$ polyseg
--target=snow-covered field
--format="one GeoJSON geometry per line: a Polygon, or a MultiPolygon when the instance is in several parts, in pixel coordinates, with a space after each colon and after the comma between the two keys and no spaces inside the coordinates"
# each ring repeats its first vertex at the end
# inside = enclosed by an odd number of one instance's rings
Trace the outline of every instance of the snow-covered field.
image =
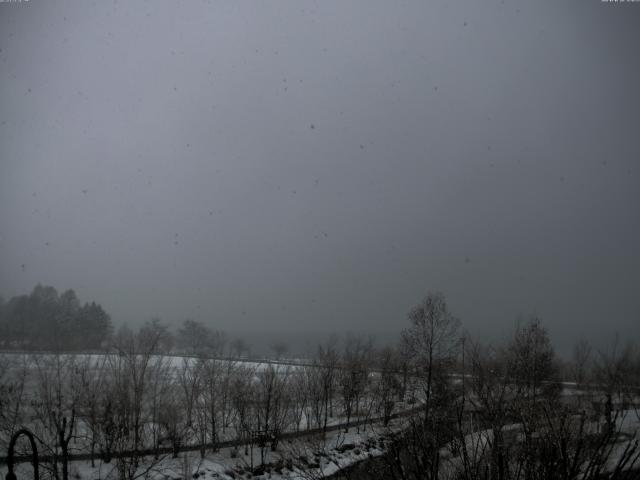
{"type": "MultiPolygon", "coordinates": [[[[259,360],[239,357],[237,358],[227,358],[215,360],[222,365],[231,362],[231,363],[241,365],[259,371],[267,369],[270,365],[278,371],[293,370],[299,369],[301,365],[306,365],[310,363],[306,360],[300,359],[282,361],[268,360],[259,360]]],[[[35,366],[35,361],[36,357],[53,357],[55,354],[39,353],[28,353],[0,352],[0,357],[8,359],[15,365],[20,365],[35,366]]],[[[108,354],[90,353],[80,353],[76,354],[59,354],[61,362],[72,358],[79,363],[89,362],[90,366],[99,367],[106,357],[111,356],[118,357],[115,353],[108,354]]],[[[155,355],[151,357],[151,361],[154,362],[161,358],[170,366],[176,368],[182,367],[185,363],[192,365],[196,363],[198,359],[192,356],[170,355],[159,356],[155,355]]]]}

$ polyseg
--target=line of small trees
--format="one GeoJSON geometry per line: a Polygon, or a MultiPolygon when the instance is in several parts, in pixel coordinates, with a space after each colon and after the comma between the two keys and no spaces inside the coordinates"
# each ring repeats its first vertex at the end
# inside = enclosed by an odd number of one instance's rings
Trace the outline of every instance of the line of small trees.
{"type": "Polygon", "coordinates": [[[122,480],[143,477],[162,457],[166,447],[172,448],[174,457],[185,446],[199,446],[202,456],[207,450],[215,451],[222,440],[240,440],[252,460],[254,448],[258,448],[263,462],[267,451],[277,449],[283,433],[317,429],[325,432],[332,423],[371,418],[384,414],[388,420],[402,397],[401,385],[392,369],[374,375],[372,368],[378,355],[370,340],[348,335],[341,343],[333,340],[319,347],[310,365],[298,367],[268,364],[252,364],[238,360],[237,345],[225,341],[224,335],[192,320],[185,321],[174,339],[167,327],[157,320],[146,322],[137,332],[122,327],[114,336],[109,352],[102,354],[7,354],[0,357],[0,448],[5,449],[11,434],[22,426],[32,430],[40,446],[40,453],[47,459],[41,469],[57,480],[69,480],[70,460],[74,454],[89,454],[92,461],[111,466],[122,480]],[[178,357],[167,354],[173,341],[192,357],[178,357]]]}

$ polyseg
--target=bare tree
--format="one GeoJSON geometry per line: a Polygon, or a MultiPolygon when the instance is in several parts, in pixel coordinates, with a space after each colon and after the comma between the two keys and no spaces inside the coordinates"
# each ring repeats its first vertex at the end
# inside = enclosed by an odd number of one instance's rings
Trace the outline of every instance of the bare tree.
{"type": "MultiPolygon", "coordinates": [[[[267,364],[265,368],[257,372],[257,381],[255,393],[256,397],[255,410],[257,417],[258,430],[264,435],[263,444],[267,438],[271,443],[271,449],[275,450],[282,433],[286,428],[289,422],[288,407],[289,400],[288,395],[289,367],[279,369],[271,364],[267,364]]],[[[264,463],[264,445],[261,445],[261,458],[264,463]]]]}
{"type": "Polygon", "coordinates": [[[513,452],[512,446],[505,437],[508,433],[505,427],[510,423],[509,407],[513,397],[513,380],[507,351],[486,346],[468,341],[468,348],[466,357],[470,366],[470,375],[467,384],[470,391],[468,397],[469,405],[466,425],[462,416],[458,417],[458,440],[460,459],[459,463],[464,479],[474,479],[481,472],[497,480],[506,480],[510,478],[510,460],[513,452]]]}
{"type": "Polygon", "coordinates": [[[250,354],[250,347],[244,339],[240,338],[237,338],[232,341],[230,345],[231,349],[231,353],[233,356],[242,357],[250,354]]]}
{"type": "Polygon", "coordinates": [[[371,338],[367,342],[359,337],[349,335],[346,339],[342,356],[342,367],[339,372],[339,382],[346,422],[345,432],[349,431],[349,424],[354,414],[358,414],[361,399],[367,387],[369,378],[369,370],[368,366],[371,360],[372,344],[371,338]]]}
{"type": "Polygon", "coordinates": [[[89,355],[79,360],[78,364],[79,398],[79,416],[82,421],[85,433],[88,439],[92,467],[95,467],[95,463],[96,449],[101,441],[102,429],[103,422],[101,408],[103,404],[100,400],[105,394],[105,390],[107,370],[107,355],[94,357],[89,355]]]}
{"type": "Polygon", "coordinates": [[[410,327],[404,331],[402,338],[411,359],[415,374],[422,384],[425,415],[425,423],[430,414],[435,376],[453,365],[455,361],[459,344],[459,337],[458,333],[459,321],[449,312],[444,295],[440,293],[429,293],[420,304],[413,308],[409,314],[410,327]]]}
{"type": "Polygon", "coordinates": [[[308,381],[310,377],[307,374],[307,369],[314,367],[307,367],[305,368],[299,368],[291,372],[289,384],[291,391],[291,402],[290,406],[293,425],[296,432],[299,432],[302,425],[302,422],[305,417],[308,423],[307,410],[309,403],[311,386],[310,386],[308,381]]]}
{"type": "Polygon", "coordinates": [[[183,358],[181,368],[176,375],[180,390],[180,412],[183,419],[183,434],[190,438],[201,438],[203,430],[206,432],[206,423],[197,421],[198,410],[197,407],[198,400],[202,394],[202,388],[203,364],[188,358],[183,358]]]}
{"type": "Polygon", "coordinates": [[[400,366],[401,363],[398,350],[391,347],[384,347],[378,354],[379,362],[379,374],[373,391],[370,396],[378,401],[378,411],[382,413],[384,426],[388,425],[398,400],[402,395],[403,388],[402,383],[402,374],[397,373],[402,370],[400,366]]]}
{"type": "Polygon", "coordinates": [[[192,319],[188,319],[183,322],[182,326],[178,331],[176,342],[179,349],[186,354],[193,355],[200,357],[209,356],[220,353],[221,347],[224,343],[224,335],[220,332],[214,331],[206,325],[201,322],[192,319]]]}
{"type": "Polygon", "coordinates": [[[583,339],[576,344],[573,349],[571,368],[571,377],[573,381],[575,381],[578,387],[583,386],[588,380],[587,375],[589,368],[589,363],[592,359],[592,349],[588,342],[583,339]]]}
{"type": "Polygon", "coordinates": [[[337,375],[339,368],[339,355],[335,347],[337,339],[333,337],[323,345],[319,345],[316,357],[314,363],[318,371],[320,376],[316,379],[319,390],[319,409],[316,416],[324,433],[326,433],[329,417],[333,417],[333,406],[334,396],[337,380],[337,375]]]}
{"type": "Polygon", "coordinates": [[[252,371],[253,369],[246,366],[246,365],[229,358],[225,360],[221,363],[222,367],[220,371],[220,378],[218,396],[220,400],[221,428],[223,435],[232,422],[233,411],[231,394],[232,384],[237,375],[243,375],[247,370],[252,371]]]}
{"type": "Polygon", "coordinates": [[[188,430],[187,416],[184,408],[182,386],[182,381],[178,378],[171,378],[166,392],[160,400],[160,411],[158,417],[158,421],[162,429],[162,439],[167,440],[171,443],[173,459],[177,457],[188,430]]]}
{"type": "Polygon", "coordinates": [[[224,344],[222,335],[218,335],[216,343],[211,343],[209,353],[213,358],[202,357],[199,359],[201,375],[201,393],[199,400],[201,413],[200,418],[204,425],[202,425],[202,443],[205,443],[208,434],[209,439],[214,446],[213,451],[217,449],[215,446],[219,439],[220,424],[224,424],[226,417],[223,410],[229,402],[224,401],[229,397],[228,393],[229,381],[224,379],[225,373],[229,372],[226,366],[234,363],[229,360],[219,360],[215,358],[222,355],[224,344]]]}
{"type": "Polygon", "coordinates": [[[69,480],[69,470],[70,446],[75,436],[78,409],[80,404],[80,395],[77,360],[74,355],[32,355],[32,361],[36,368],[36,399],[32,402],[34,415],[37,420],[35,428],[35,434],[51,459],[48,469],[54,479],[69,480]]]}
{"type": "Polygon", "coordinates": [[[533,406],[539,394],[557,394],[555,387],[556,383],[550,380],[557,380],[558,364],[547,332],[537,317],[533,317],[523,325],[517,328],[513,339],[509,347],[509,360],[518,394],[533,406]]]}
{"type": "MultiPolygon", "coordinates": [[[[244,366],[240,366],[235,369],[233,377],[230,380],[230,387],[229,391],[232,405],[235,411],[234,421],[238,439],[244,443],[245,447],[245,455],[249,454],[249,449],[251,449],[251,458],[253,461],[253,438],[251,434],[254,430],[257,430],[256,416],[253,411],[255,407],[254,397],[255,393],[254,379],[255,373],[252,369],[244,366]]],[[[253,462],[251,466],[253,469],[253,462]]]]}
{"type": "Polygon", "coordinates": [[[168,395],[172,394],[172,379],[173,371],[171,358],[163,356],[154,356],[149,367],[148,380],[149,395],[148,396],[149,424],[152,444],[155,451],[154,455],[157,460],[159,457],[159,447],[161,432],[161,426],[160,417],[163,405],[162,400],[168,395]]]}
{"type": "Polygon", "coordinates": [[[276,341],[278,342],[274,342],[271,346],[271,350],[275,353],[276,360],[279,360],[285,355],[289,352],[289,347],[285,342],[281,341],[276,341]]]}
{"type": "Polygon", "coordinates": [[[633,394],[633,390],[631,383],[633,376],[632,372],[634,355],[633,351],[633,347],[630,343],[623,347],[620,346],[617,334],[615,339],[609,350],[597,352],[599,353],[595,360],[594,373],[595,380],[599,385],[604,394],[605,424],[606,428],[612,432],[615,428],[614,422],[615,416],[616,404],[624,407],[629,401],[633,394]]]}
{"type": "Polygon", "coordinates": [[[26,392],[25,388],[28,377],[29,369],[29,364],[27,356],[23,355],[10,355],[0,354],[0,447],[5,451],[8,447],[9,440],[13,434],[26,420],[26,413],[24,406],[26,398],[26,392]]]}
{"type": "Polygon", "coordinates": [[[313,365],[307,366],[303,368],[304,382],[306,386],[308,396],[307,417],[307,430],[314,426],[319,429],[323,426],[323,422],[326,403],[325,404],[326,390],[324,387],[325,372],[320,366],[316,358],[313,365]]]}
{"type": "Polygon", "coordinates": [[[455,364],[460,344],[458,332],[459,322],[449,311],[443,294],[430,292],[409,314],[410,327],[403,332],[402,340],[409,359],[414,378],[420,386],[421,413],[407,418],[407,429],[401,432],[390,432],[389,454],[387,458],[387,464],[392,474],[404,478],[437,480],[441,475],[442,455],[441,447],[451,439],[453,435],[450,419],[455,398],[455,394],[449,372],[455,364]]]}
{"type": "MultiPolygon", "coordinates": [[[[117,333],[115,347],[118,354],[109,356],[110,403],[106,405],[108,413],[105,417],[108,434],[109,448],[116,449],[118,474],[124,480],[134,480],[146,470],[140,471],[140,455],[144,445],[144,428],[149,416],[150,375],[153,371],[154,360],[160,352],[165,351],[170,347],[172,339],[167,327],[155,319],[144,324],[135,336],[131,331],[122,330],[117,333]],[[121,455],[127,451],[129,455],[121,455]]],[[[155,462],[149,462],[148,467],[155,462]]]]}

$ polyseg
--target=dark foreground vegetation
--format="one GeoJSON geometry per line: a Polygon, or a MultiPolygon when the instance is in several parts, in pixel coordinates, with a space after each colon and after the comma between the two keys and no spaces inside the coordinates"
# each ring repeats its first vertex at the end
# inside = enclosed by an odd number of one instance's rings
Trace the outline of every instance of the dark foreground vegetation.
{"type": "Polygon", "coordinates": [[[400,351],[408,360],[412,376],[421,391],[422,414],[411,416],[404,429],[391,433],[386,455],[338,474],[337,478],[360,478],[488,480],[522,480],[617,479],[640,478],[638,437],[640,424],[640,353],[632,342],[621,347],[616,340],[609,351],[593,351],[586,342],[577,343],[570,362],[562,362],[556,357],[546,331],[536,317],[517,328],[507,345],[496,347],[475,342],[459,333],[457,320],[449,314],[444,297],[438,294],[429,296],[408,315],[412,326],[405,331],[400,351]]]}
{"type": "MultiPolygon", "coordinates": [[[[4,340],[4,346],[57,349],[58,353],[8,353],[0,356],[0,449],[5,452],[10,436],[22,427],[34,432],[43,460],[40,471],[48,478],[68,480],[73,457],[89,458],[93,464],[111,464],[119,479],[149,478],[165,454],[177,456],[182,449],[199,450],[202,456],[223,446],[236,445],[240,451],[259,450],[261,464],[269,451],[281,451],[283,439],[310,430],[316,437],[319,464],[331,425],[356,421],[358,429],[376,429],[386,454],[342,474],[397,479],[524,480],[620,479],[637,469],[640,455],[637,431],[640,421],[640,353],[635,346],[614,344],[609,351],[594,351],[584,342],[577,344],[571,361],[559,361],[541,321],[533,317],[516,329],[507,345],[486,346],[465,336],[458,321],[449,311],[443,294],[429,294],[409,313],[409,323],[398,345],[376,350],[370,340],[352,336],[319,345],[311,358],[297,366],[241,362],[245,346],[240,342],[226,342],[224,335],[198,322],[187,320],[175,334],[158,320],[148,322],[135,332],[125,326],[112,335],[109,318],[97,304],[80,306],[72,292],[59,295],[49,287],[36,287],[31,295],[13,298],[3,306],[2,324],[11,323],[11,340],[4,340]],[[49,318],[56,326],[79,325],[86,337],[92,325],[102,325],[100,332],[83,343],[82,336],[69,327],[74,341],[58,333],[54,344],[38,332],[49,318]],[[82,345],[102,350],[100,354],[71,353],[82,345]],[[398,412],[408,412],[398,424],[390,421],[398,412]]],[[[308,478],[320,476],[312,460],[308,478]]],[[[275,356],[284,355],[283,346],[274,349],[275,356]]]]}

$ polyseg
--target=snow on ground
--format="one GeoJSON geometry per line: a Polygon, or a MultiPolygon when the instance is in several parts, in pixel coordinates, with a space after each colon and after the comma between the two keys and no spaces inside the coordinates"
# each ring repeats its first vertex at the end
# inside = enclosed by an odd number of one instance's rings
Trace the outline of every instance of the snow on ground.
{"type": "Polygon", "coordinates": [[[636,409],[624,410],[621,414],[616,420],[618,429],[622,433],[632,436],[639,436],[640,432],[640,408],[636,409]]]}
{"type": "MultiPolygon", "coordinates": [[[[227,365],[228,361],[236,365],[240,365],[258,371],[265,371],[270,365],[279,372],[294,371],[300,368],[300,365],[309,364],[308,360],[302,360],[298,361],[286,360],[279,361],[271,360],[262,360],[243,358],[216,359],[221,365],[227,365]]],[[[88,361],[91,366],[98,367],[104,361],[106,356],[112,356],[117,357],[117,353],[102,354],[98,353],[79,353],[75,354],[60,354],[62,361],[68,357],[74,357],[76,361],[81,362],[88,361]]],[[[29,366],[35,366],[33,363],[34,356],[43,357],[53,357],[55,354],[41,353],[7,352],[0,352],[0,356],[10,359],[18,364],[25,364],[29,366]]],[[[183,366],[185,361],[190,365],[196,362],[198,359],[190,356],[172,355],[155,355],[150,358],[154,363],[160,359],[173,368],[179,368],[183,366]]]]}
{"type": "MultiPolygon", "coordinates": [[[[383,454],[381,437],[385,432],[381,429],[366,428],[359,431],[352,427],[348,433],[341,431],[328,433],[324,443],[320,436],[281,441],[276,452],[271,452],[268,446],[264,449],[265,461],[261,467],[261,450],[256,445],[245,454],[244,447],[225,448],[215,453],[207,452],[203,459],[198,452],[183,452],[175,459],[168,456],[163,457],[149,472],[145,478],[149,480],[185,480],[190,479],[215,480],[256,480],[267,479],[308,480],[317,479],[331,475],[344,468],[363,460],[383,454]]],[[[70,462],[70,478],[77,480],[117,480],[116,463],[114,459],[109,465],[96,461],[96,467],[92,468],[89,461],[70,462]]],[[[31,466],[27,464],[20,464],[17,471],[18,478],[31,478],[31,466]]],[[[7,472],[6,466],[0,466],[0,478],[4,478],[7,472]]],[[[389,428],[398,429],[400,424],[396,423],[389,428]]],[[[147,463],[142,468],[146,469],[151,465],[147,463]]]]}

